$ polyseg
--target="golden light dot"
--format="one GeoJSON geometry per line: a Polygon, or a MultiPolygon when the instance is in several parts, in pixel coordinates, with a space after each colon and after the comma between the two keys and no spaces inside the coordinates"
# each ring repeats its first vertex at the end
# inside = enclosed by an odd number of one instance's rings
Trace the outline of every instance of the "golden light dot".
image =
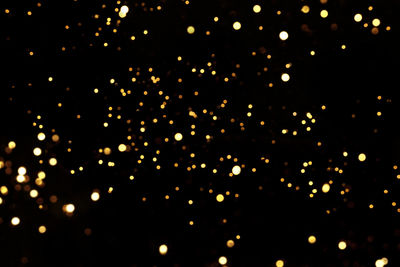
{"type": "Polygon", "coordinates": [[[312,235],[308,237],[308,241],[310,244],[314,244],[316,241],[316,237],[312,235]]]}
{"type": "Polygon", "coordinates": [[[30,191],[30,195],[33,199],[34,198],[38,197],[39,194],[37,190],[34,189],[30,191]]]}
{"type": "Polygon", "coordinates": [[[277,260],[276,263],[276,267],[283,267],[284,265],[284,261],[282,260],[277,260]]]}
{"type": "Polygon", "coordinates": [[[326,183],[322,186],[322,190],[324,193],[328,193],[330,189],[330,185],[327,183],[326,183]]]}
{"type": "Polygon", "coordinates": [[[224,200],[224,196],[222,194],[218,194],[216,197],[216,199],[218,202],[222,202],[224,200]]]}
{"type": "Polygon", "coordinates": [[[366,155],[363,153],[361,153],[361,155],[360,153],[358,157],[359,161],[361,161],[362,162],[366,160],[366,155]]]}
{"type": "Polygon", "coordinates": [[[223,265],[227,264],[227,258],[225,256],[221,256],[218,260],[219,264],[223,265]]]}
{"type": "Polygon", "coordinates": [[[35,147],[37,148],[34,148],[33,153],[35,156],[40,156],[42,152],[42,151],[39,147],[35,147]]]}
{"type": "Polygon", "coordinates": [[[328,11],[327,10],[323,10],[320,12],[320,16],[323,18],[329,17],[328,16],[328,11]]]}
{"type": "Polygon", "coordinates": [[[75,206],[72,204],[66,204],[65,206],[64,204],[64,209],[66,213],[73,213],[75,209],[75,206]]]}
{"type": "Polygon", "coordinates": [[[57,159],[55,158],[51,158],[49,159],[49,163],[51,166],[55,166],[57,163],[57,159]]]}
{"type": "Polygon", "coordinates": [[[234,30],[238,30],[241,29],[241,23],[237,21],[233,23],[233,28],[234,30]]]}
{"type": "Polygon", "coordinates": [[[228,248],[232,248],[235,244],[236,243],[232,240],[228,240],[226,244],[228,248]]]}
{"type": "Polygon", "coordinates": [[[241,167],[239,165],[235,165],[232,169],[232,173],[235,175],[239,175],[241,171],[241,167]]]}
{"type": "Polygon", "coordinates": [[[122,152],[126,151],[127,147],[125,144],[121,144],[118,146],[118,150],[121,152],[122,152]]]}
{"type": "Polygon", "coordinates": [[[8,144],[8,146],[10,149],[14,149],[16,147],[16,143],[14,141],[10,141],[8,144]]]}
{"type": "Polygon", "coordinates": [[[309,6],[305,5],[304,5],[301,10],[302,12],[306,14],[307,12],[308,14],[310,10],[309,6]]]}
{"type": "Polygon", "coordinates": [[[55,133],[52,137],[52,141],[54,142],[58,142],[59,140],[59,136],[56,134],[55,133]]]}
{"type": "Polygon", "coordinates": [[[279,38],[283,41],[287,40],[289,36],[287,32],[285,31],[281,31],[279,35],[279,38]]]}
{"type": "Polygon", "coordinates": [[[41,141],[45,140],[45,136],[46,137],[44,133],[39,133],[37,136],[38,140],[41,141]]]}
{"type": "Polygon", "coordinates": [[[38,229],[39,233],[44,234],[47,230],[45,226],[43,225],[41,225],[38,229]]]}
{"type": "Polygon", "coordinates": [[[176,141],[181,141],[183,139],[183,135],[180,133],[176,133],[174,137],[176,141]]]}
{"type": "Polygon", "coordinates": [[[187,31],[189,34],[193,34],[195,32],[195,28],[192,26],[188,26],[187,29],[187,31]]]}
{"type": "Polygon", "coordinates": [[[290,78],[289,74],[285,73],[284,72],[281,76],[282,81],[284,82],[288,82],[290,78]]]}
{"type": "Polygon", "coordinates": [[[378,27],[380,24],[381,23],[379,19],[377,18],[375,18],[372,22],[373,26],[378,27]]]}
{"type": "Polygon", "coordinates": [[[255,13],[259,13],[261,10],[261,6],[259,5],[255,5],[253,6],[253,10],[255,13]]]}
{"type": "Polygon", "coordinates": [[[358,13],[359,14],[355,14],[354,17],[354,21],[357,22],[361,22],[362,18],[362,15],[358,13]]]}
{"type": "Polygon", "coordinates": [[[100,199],[100,195],[99,192],[95,191],[91,194],[91,200],[95,202],[99,200],[100,199]]]}
{"type": "Polygon", "coordinates": [[[347,246],[346,242],[344,241],[340,241],[338,244],[338,248],[341,250],[345,250],[347,246]]]}
{"type": "Polygon", "coordinates": [[[168,248],[166,244],[163,244],[159,246],[159,253],[162,255],[166,255],[167,251],[168,253],[168,248]]]}
{"type": "Polygon", "coordinates": [[[18,174],[21,175],[25,175],[27,172],[26,168],[22,166],[18,168],[18,174]]]}
{"type": "Polygon", "coordinates": [[[14,226],[16,226],[20,224],[20,219],[17,217],[13,217],[11,220],[11,224],[14,226]]]}

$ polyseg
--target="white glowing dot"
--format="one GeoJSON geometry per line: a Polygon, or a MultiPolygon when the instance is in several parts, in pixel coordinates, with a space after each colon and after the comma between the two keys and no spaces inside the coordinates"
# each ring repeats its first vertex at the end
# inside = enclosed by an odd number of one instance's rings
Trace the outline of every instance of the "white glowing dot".
{"type": "Polygon", "coordinates": [[[125,144],[120,144],[118,148],[120,152],[122,152],[126,151],[127,147],[125,144]]]}
{"type": "Polygon", "coordinates": [[[360,22],[362,19],[362,15],[358,13],[359,14],[355,14],[354,17],[354,21],[356,22],[360,22]]]}
{"type": "Polygon", "coordinates": [[[287,40],[289,36],[287,32],[285,31],[281,31],[279,35],[279,38],[283,41],[287,40]]]}
{"type": "Polygon", "coordinates": [[[379,19],[375,18],[372,22],[373,26],[378,27],[380,24],[381,23],[379,19]]]}
{"type": "Polygon", "coordinates": [[[239,175],[241,171],[241,167],[237,165],[235,165],[232,169],[232,173],[235,175],[239,175]]]}
{"type": "Polygon", "coordinates": [[[34,147],[33,154],[36,156],[40,156],[42,152],[42,150],[40,148],[36,147],[35,149],[34,147]]]}
{"type": "Polygon", "coordinates": [[[96,201],[95,202],[99,200],[100,199],[100,195],[99,192],[96,191],[92,193],[91,196],[92,201],[96,201]]]}
{"type": "Polygon", "coordinates": [[[277,260],[276,263],[276,267],[283,267],[284,265],[284,261],[282,260],[277,260]]]}
{"type": "Polygon", "coordinates": [[[128,6],[125,5],[121,7],[120,12],[123,13],[127,13],[129,10],[128,6]]]}
{"type": "Polygon", "coordinates": [[[10,149],[14,149],[16,147],[16,143],[14,141],[10,141],[8,144],[8,146],[10,149]]]}
{"type": "Polygon", "coordinates": [[[253,10],[255,13],[259,13],[261,10],[261,6],[259,5],[255,5],[253,6],[253,10]]]}
{"type": "Polygon", "coordinates": [[[192,26],[188,26],[187,29],[187,31],[189,34],[193,34],[195,32],[195,28],[192,26]]]}
{"type": "Polygon", "coordinates": [[[27,171],[25,167],[21,166],[23,167],[19,167],[18,170],[18,174],[21,175],[25,175],[27,171]]]}
{"type": "Polygon", "coordinates": [[[235,30],[239,30],[241,27],[241,23],[237,21],[233,23],[233,29],[235,30]]]}
{"type": "Polygon", "coordinates": [[[75,209],[75,206],[72,204],[68,204],[63,207],[65,207],[65,211],[68,213],[73,213],[75,209]]]}
{"type": "Polygon", "coordinates": [[[345,241],[341,241],[338,243],[338,247],[341,251],[342,250],[346,249],[347,245],[345,241]]]}
{"type": "Polygon", "coordinates": [[[165,255],[168,251],[168,248],[166,244],[163,244],[159,246],[159,252],[161,255],[165,255]]]}
{"type": "Polygon", "coordinates": [[[38,197],[39,194],[37,190],[34,189],[30,191],[30,195],[33,199],[34,198],[38,197]]]}
{"type": "Polygon", "coordinates": [[[288,82],[290,78],[289,74],[285,73],[284,72],[281,76],[282,81],[284,82],[288,82]]]}
{"type": "Polygon", "coordinates": [[[45,138],[46,137],[44,133],[39,133],[37,137],[39,141],[43,141],[45,138]]]}
{"type": "Polygon", "coordinates": [[[183,139],[183,135],[180,133],[176,133],[174,137],[176,141],[181,141],[183,139]]]}
{"type": "Polygon", "coordinates": [[[14,226],[21,224],[20,223],[20,219],[17,217],[13,217],[11,220],[11,224],[14,226]]]}
{"type": "Polygon", "coordinates": [[[53,158],[50,158],[49,163],[51,166],[55,166],[57,163],[57,159],[53,158]]]}
{"type": "Polygon", "coordinates": [[[218,202],[222,202],[224,200],[224,196],[222,194],[218,194],[216,197],[216,199],[218,202]]]}
{"type": "Polygon", "coordinates": [[[225,256],[221,256],[218,261],[219,263],[219,264],[223,265],[227,264],[227,258],[225,256]]]}
{"type": "Polygon", "coordinates": [[[328,15],[328,11],[327,10],[323,10],[320,12],[320,15],[322,18],[326,18],[328,15]]]}

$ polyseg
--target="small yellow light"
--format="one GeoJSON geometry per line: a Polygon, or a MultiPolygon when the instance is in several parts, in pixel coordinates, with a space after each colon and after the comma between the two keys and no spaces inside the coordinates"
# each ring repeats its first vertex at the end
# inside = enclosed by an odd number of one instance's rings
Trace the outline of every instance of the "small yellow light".
{"type": "Polygon", "coordinates": [[[127,150],[127,146],[125,144],[121,144],[118,146],[118,150],[121,152],[125,152],[127,150]]]}
{"type": "Polygon", "coordinates": [[[30,191],[30,195],[33,199],[34,198],[38,197],[39,194],[37,190],[34,189],[30,191]]]}
{"type": "Polygon", "coordinates": [[[362,18],[362,15],[358,13],[359,14],[355,14],[354,17],[354,21],[357,22],[361,22],[362,18]]]}
{"type": "Polygon", "coordinates": [[[380,24],[381,23],[379,19],[377,18],[375,18],[372,22],[373,26],[378,27],[380,24]]]}
{"type": "Polygon", "coordinates": [[[232,248],[235,244],[236,243],[232,240],[228,240],[227,242],[227,246],[228,248],[232,248]]]}
{"type": "Polygon", "coordinates": [[[283,41],[287,40],[289,36],[287,32],[285,31],[281,31],[279,35],[279,38],[283,41]]]}
{"type": "Polygon", "coordinates": [[[218,202],[222,202],[224,200],[224,196],[222,194],[218,194],[216,197],[216,199],[218,202]]]}
{"type": "Polygon", "coordinates": [[[277,260],[276,263],[276,267],[283,267],[284,265],[284,261],[282,260],[277,260]]]}
{"type": "Polygon", "coordinates": [[[225,256],[221,256],[218,260],[219,264],[223,265],[227,264],[227,258],[225,256]]]}
{"type": "Polygon", "coordinates": [[[16,147],[16,143],[14,141],[10,141],[8,144],[8,146],[10,149],[14,149],[16,147]]]}
{"type": "Polygon", "coordinates": [[[322,186],[322,190],[324,193],[328,193],[330,189],[330,185],[327,183],[326,183],[322,186]]]}
{"type": "Polygon", "coordinates": [[[166,255],[167,251],[168,253],[168,248],[166,244],[163,244],[159,246],[159,253],[162,255],[166,255]]]}
{"type": "Polygon", "coordinates": [[[241,29],[241,23],[237,21],[233,23],[233,28],[234,30],[238,30],[241,29]]]}
{"type": "Polygon", "coordinates": [[[255,5],[253,6],[253,10],[255,13],[259,13],[261,10],[261,6],[259,5],[255,5]]]}
{"type": "Polygon", "coordinates": [[[188,26],[187,29],[187,31],[189,34],[193,34],[195,32],[195,28],[192,26],[188,26]]]}
{"type": "Polygon", "coordinates": [[[43,225],[41,225],[38,229],[39,233],[44,234],[47,230],[45,226],[43,225]]]}
{"type": "Polygon", "coordinates": [[[316,237],[312,235],[310,237],[309,235],[308,241],[310,244],[314,244],[316,241],[316,237]]]}
{"type": "Polygon", "coordinates": [[[305,5],[304,5],[301,10],[302,12],[306,14],[309,13],[310,9],[309,6],[305,5]]]}
{"type": "Polygon", "coordinates": [[[366,160],[366,155],[364,153],[360,153],[358,157],[359,161],[363,162],[364,161],[366,160]]]}
{"type": "Polygon", "coordinates": [[[338,248],[341,250],[345,250],[347,246],[346,242],[344,241],[340,241],[338,244],[338,248]]]}
{"type": "Polygon", "coordinates": [[[323,10],[320,12],[320,16],[323,18],[329,17],[328,16],[328,11],[327,10],[323,10]]]}
{"type": "Polygon", "coordinates": [[[180,133],[176,133],[174,137],[176,141],[181,141],[183,139],[183,135],[180,133]]]}
{"type": "Polygon", "coordinates": [[[42,152],[40,148],[39,147],[35,147],[37,148],[34,148],[33,153],[35,156],[40,156],[42,152]]]}
{"type": "Polygon", "coordinates": [[[55,166],[57,163],[57,159],[55,158],[51,158],[49,159],[49,163],[51,166],[55,166]]]}

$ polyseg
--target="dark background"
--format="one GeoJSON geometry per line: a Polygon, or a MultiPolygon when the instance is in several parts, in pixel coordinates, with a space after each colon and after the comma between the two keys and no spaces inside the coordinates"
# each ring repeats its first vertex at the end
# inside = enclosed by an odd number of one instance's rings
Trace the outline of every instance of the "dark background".
{"type": "MultiPolygon", "coordinates": [[[[1,41],[0,160],[12,162],[12,175],[0,170],[0,185],[6,185],[9,191],[0,207],[0,266],[218,266],[218,258],[223,255],[228,258],[228,266],[274,266],[277,259],[283,259],[286,266],[374,266],[377,259],[388,257],[388,266],[399,266],[400,232],[399,213],[392,203],[399,201],[399,183],[393,166],[399,162],[400,142],[397,129],[399,110],[397,91],[399,54],[398,25],[399,1],[329,1],[325,4],[315,1],[191,1],[189,5],[179,1],[129,1],[120,3],[72,0],[41,2],[41,8],[33,1],[2,1],[0,32],[1,41]],[[38,201],[29,197],[29,189],[17,190],[15,178],[18,166],[24,165],[30,171],[46,170],[46,186],[38,189],[45,208],[39,211],[38,201]],[[246,166],[238,176],[228,177],[234,164],[232,160],[218,160],[230,154],[246,166]],[[40,114],[47,138],[43,143],[36,140],[39,129],[31,126],[40,114]],[[300,122],[310,111],[317,121],[311,132],[306,132],[300,122]],[[137,150],[119,153],[116,147],[125,141],[130,134],[137,150]],[[371,25],[364,29],[361,24],[377,17],[382,21],[377,36],[371,33],[371,25]],[[120,19],[114,8],[127,4],[130,10],[126,18],[120,19]],[[70,218],[61,209],[65,203],[74,203],[76,210],[70,218]],[[31,152],[36,145],[42,147],[44,165],[31,152]],[[158,159],[161,170],[156,170],[151,159],[158,148],[162,152],[158,159]],[[319,188],[331,178],[334,182],[328,194],[323,194],[319,188]],[[229,190],[232,194],[221,203],[215,201],[215,195],[229,190]],[[89,201],[92,189],[100,189],[100,202],[89,201]],[[313,161],[305,176],[299,172],[304,161],[313,161]],[[99,158],[117,163],[113,168],[98,165],[99,158]],[[18,147],[10,154],[6,148],[10,140],[16,141],[18,147]],[[111,147],[113,151],[109,157],[99,153],[98,148],[111,147]],[[277,37],[282,30],[288,30],[289,38],[285,43],[277,37]],[[281,177],[301,188],[297,191],[280,182],[281,177]],[[165,111],[159,109],[165,95],[171,96],[165,111]],[[298,136],[282,135],[282,129],[298,130],[298,136]],[[12,216],[21,217],[21,224],[16,227],[10,226],[12,216]],[[158,246],[168,244],[168,255],[159,255],[158,246]],[[49,157],[57,157],[58,165],[52,168],[46,163],[49,157]],[[352,16],[359,12],[363,14],[363,23],[355,23],[352,16]],[[122,98],[119,88],[131,89],[133,94],[122,98]],[[217,120],[201,113],[203,109],[216,112],[217,120]],[[173,135],[182,131],[184,138],[182,142],[174,142],[173,135]],[[310,5],[311,12],[305,15],[299,11],[304,4],[310,5]],[[292,78],[284,84],[279,78],[284,71],[292,78]],[[318,14],[323,8],[329,11],[329,17],[323,20],[318,14]],[[241,21],[242,27],[238,32],[232,29],[233,21],[241,21]],[[218,75],[210,75],[206,64],[210,61],[218,75]],[[191,71],[193,67],[207,70],[201,77],[191,71]],[[60,142],[51,142],[52,128],[60,137],[60,142]],[[362,152],[367,155],[367,162],[358,162],[357,155],[362,152]],[[341,252],[336,245],[346,239],[347,249],[341,252]],[[48,232],[39,235],[37,227],[45,224],[48,232]],[[260,14],[251,11],[254,4],[263,6],[260,14]],[[247,118],[248,104],[254,105],[252,118],[247,118]],[[318,238],[313,246],[306,241],[311,234],[318,238]],[[344,169],[344,174],[328,171],[327,167],[344,169]],[[196,27],[195,35],[185,32],[188,25],[196,27]],[[187,116],[189,109],[196,111],[198,120],[187,116]],[[190,136],[190,124],[196,124],[196,136],[190,136]],[[146,133],[139,132],[141,120],[146,122],[146,133]],[[233,248],[225,247],[228,239],[236,240],[233,248]],[[225,98],[229,101],[225,109],[217,108],[225,98]],[[113,119],[107,119],[109,105],[113,107],[113,119]],[[136,71],[140,72],[135,85],[130,81],[136,71]],[[152,84],[151,75],[161,78],[159,84],[152,84]],[[196,171],[185,170],[190,164],[198,164],[196,171]],[[259,160],[263,156],[272,160],[268,165],[259,160]],[[142,153],[146,157],[141,165],[136,162],[142,153]],[[204,140],[205,134],[213,135],[211,143],[204,140]],[[311,188],[318,188],[314,198],[310,198],[311,188]],[[52,195],[59,197],[57,203],[49,203],[52,195]],[[207,168],[200,169],[199,162],[207,162],[207,168]],[[111,18],[111,26],[105,26],[107,16],[111,18]],[[239,121],[245,123],[245,131],[240,130],[239,121]],[[152,118],[158,118],[161,123],[151,124],[152,118]],[[107,129],[102,126],[105,120],[111,124],[107,129]],[[111,194],[106,193],[110,185],[115,189],[111,194]],[[193,207],[186,204],[190,198],[194,201],[193,207]],[[100,94],[93,94],[94,88],[100,88],[100,94]],[[148,148],[143,146],[143,139],[150,143],[148,148]],[[315,187],[308,186],[309,179],[314,181],[315,187]],[[285,71],[285,63],[294,65],[285,71]],[[267,123],[265,127],[260,126],[261,119],[267,123]],[[348,151],[349,157],[343,157],[343,151],[348,151]],[[197,98],[193,94],[197,89],[200,93],[197,98]],[[161,6],[161,11],[149,10],[161,6]],[[134,182],[127,178],[135,174],[134,182]],[[339,193],[349,187],[349,193],[339,193]],[[112,77],[117,84],[109,84],[112,77]],[[70,175],[71,168],[78,174],[70,175]],[[180,168],[172,167],[178,161],[180,168]]],[[[32,178],[28,188],[37,188],[32,178]]]]}

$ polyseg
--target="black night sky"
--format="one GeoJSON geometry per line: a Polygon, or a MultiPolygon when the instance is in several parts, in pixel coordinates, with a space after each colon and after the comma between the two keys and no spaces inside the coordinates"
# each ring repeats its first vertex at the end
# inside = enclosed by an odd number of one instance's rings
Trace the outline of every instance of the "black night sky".
{"type": "Polygon", "coordinates": [[[193,267],[197,266],[294,267],[367,267],[400,266],[400,159],[398,76],[399,53],[400,1],[314,0],[291,1],[245,0],[164,0],[140,1],[28,0],[22,1],[2,0],[0,6],[0,47],[2,71],[0,77],[0,266],[152,266],[193,267]]]}

